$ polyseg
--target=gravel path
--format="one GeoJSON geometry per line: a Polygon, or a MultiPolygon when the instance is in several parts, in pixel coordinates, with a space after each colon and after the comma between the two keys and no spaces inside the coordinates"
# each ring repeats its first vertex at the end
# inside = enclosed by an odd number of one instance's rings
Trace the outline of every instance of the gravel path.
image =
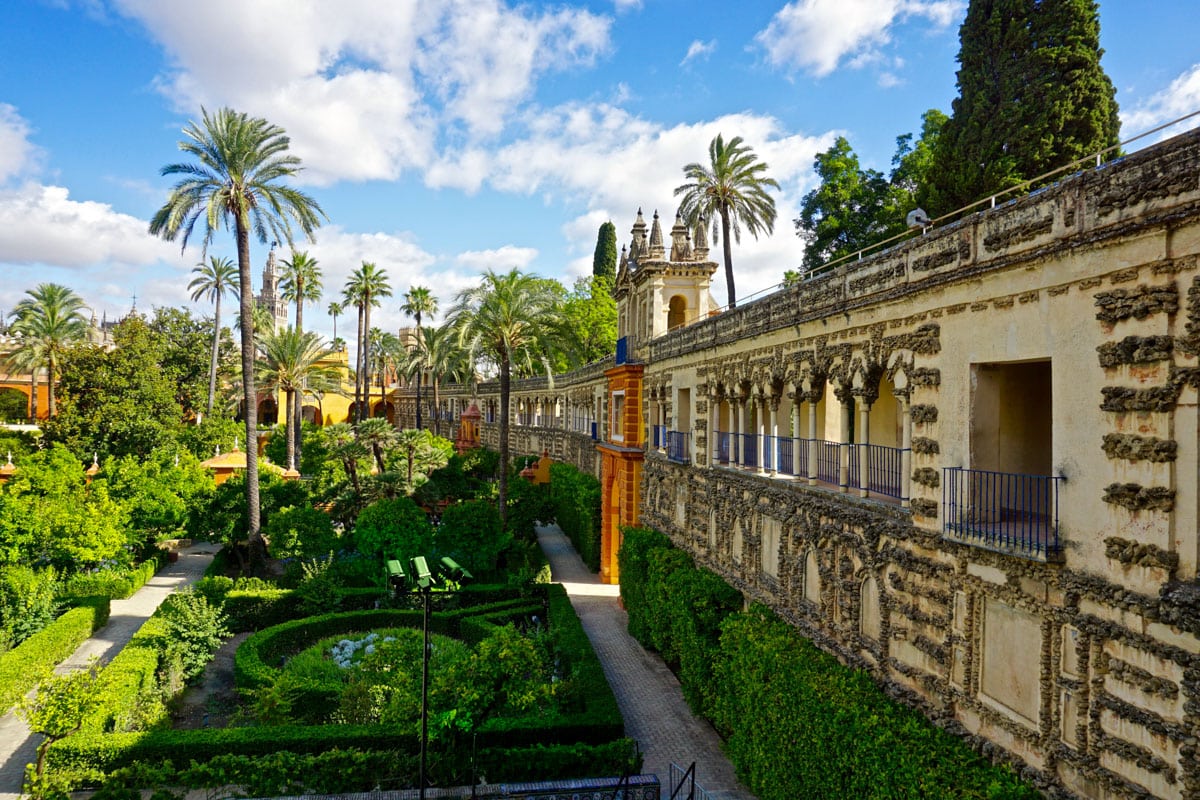
{"type": "Polygon", "coordinates": [[[563,584],[599,657],[624,718],[627,735],[637,740],[644,754],[644,772],[658,775],[667,797],[669,764],[673,762],[685,768],[696,761],[697,781],[714,800],[755,800],[737,780],[732,765],[721,750],[719,736],[706,721],[693,715],[683,698],[678,681],[658,656],[648,652],[627,633],[628,616],[618,603],[619,586],[600,584],[598,576],[588,571],[562,531],[555,525],[537,528],[539,543],[550,562],[554,580],[563,584]]]}

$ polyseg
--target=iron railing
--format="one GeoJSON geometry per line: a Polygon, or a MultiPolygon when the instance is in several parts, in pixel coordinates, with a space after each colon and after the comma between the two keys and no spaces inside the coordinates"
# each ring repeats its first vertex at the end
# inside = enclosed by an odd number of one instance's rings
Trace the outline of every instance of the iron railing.
{"type": "Polygon", "coordinates": [[[652,447],[655,449],[661,449],[665,446],[666,434],[666,425],[652,425],[652,447]]]}
{"type": "Polygon", "coordinates": [[[690,464],[690,433],[678,431],[665,431],[665,443],[668,460],[681,464],[690,464]]]}
{"type": "Polygon", "coordinates": [[[839,443],[819,439],[817,457],[817,477],[820,481],[838,485],[840,477],[840,455],[841,447],[839,443]]]}
{"type": "Polygon", "coordinates": [[[734,435],[738,441],[739,451],[741,458],[740,462],[743,467],[757,467],[759,464],[760,453],[759,452],[759,437],[757,434],[745,433],[734,435]]]}
{"type": "Polygon", "coordinates": [[[619,337],[616,342],[615,363],[618,366],[627,363],[629,354],[628,337],[619,337]]]}
{"type": "Polygon", "coordinates": [[[1040,559],[1061,552],[1059,537],[1059,485],[1062,479],[1054,476],[1021,474],[948,467],[943,469],[943,500],[944,532],[952,537],[989,548],[1040,559]]]}
{"type": "Polygon", "coordinates": [[[712,796],[704,788],[697,784],[695,779],[696,763],[694,762],[686,770],[672,761],[669,766],[669,791],[668,800],[713,800],[712,796]]]}
{"type": "Polygon", "coordinates": [[[714,462],[727,467],[731,462],[731,442],[732,438],[730,433],[718,431],[715,433],[716,439],[716,449],[714,455],[714,462]]]}
{"type": "Polygon", "coordinates": [[[898,498],[902,497],[902,449],[893,447],[860,443],[842,444],[849,449],[849,465],[848,486],[852,488],[864,488],[861,484],[861,465],[864,450],[867,458],[868,479],[866,488],[870,493],[898,498]]]}
{"type": "Polygon", "coordinates": [[[598,423],[594,421],[590,423],[590,431],[592,441],[598,440],[598,423]]]}

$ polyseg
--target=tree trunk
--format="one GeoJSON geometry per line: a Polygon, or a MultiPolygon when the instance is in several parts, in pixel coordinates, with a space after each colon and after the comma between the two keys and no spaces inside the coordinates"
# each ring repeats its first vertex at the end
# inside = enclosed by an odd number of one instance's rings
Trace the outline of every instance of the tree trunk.
{"type": "Polygon", "coordinates": [[[36,364],[31,367],[30,383],[31,387],[30,402],[30,419],[31,423],[36,424],[39,407],[38,406],[38,381],[37,376],[38,368],[36,364]]]}
{"type": "Polygon", "coordinates": [[[361,301],[357,306],[356,356],[355,369],[356,376],[355,391],[355,404],[354,423],[360,422],[363,418],[362,411],[363,402],[361,389],[364,371],[362,366],[364,351],[363,305],[361,301]]]}
{"type": "MultiPolygon", "coordinates": [[[[423,367],[419,364],[416,397],[416,429],[421,431],[422,427],[421,398],[421,391],[423,380],[423,367]]],[[[423,345],[421,334],[421,315],[418,311],[416,315],[416,348],[419,355],[423,345]]]]}
{"type": "Polygon", "coordinates": [[[296,469],[296,460],[297,452],[295,439],[293,436],[295,420],[295,410],[297,403],[297,393],[295,389],[287,389],[286,394],[287,416],[288,421],[286,426],[287,440],[287,469],[292,470],[296,469]]]}
{"type": "Polygon", "coordinates": [[[504,526],[507,522],[507,506],[509,462],[509,418],[511,375],[510,362],[506,351],[501,354],[500,373],[500,425],[499,430],[500,470],[498,492],[499,511],[504,526]]]}
{"type": "Polygon", "coordinates": [[[366,419],[371,417],[370,400],[371,375],[370,342],[370,294],[366,292],[364,296],[363,311],[362,359],[363,367],[364,407],[359,419],[366,419]]]}
{"type": "Polygon", "coordinates": [[[221,294],[219,290],[215,296],[214,327],[214,332],[210,364],[209,387],[208,399],[206,412],[210,417],[213,411],[216,383],[220,334],[220,314],[221,294]]]}
{"type": "MultiPolygon", "coordinates": [[[[302,423],[303,389],[307,382],[305,378],[298,390],[297,398],[294,403],[293,417],[294,423],[292,434],[295,452],[295,464],[293,468],[298,470],[301,460],[302,438],[302,423]]],[[[296,330],[298,334],[303,334],[302,324],[304,287],[302,278],[297,280],[298,296],[296,302],[296,330]]]]}
{"type": "Polygon", "coordinates": [[[440,401],[439,382],[436,375],[432,376],[432,384],[434,405],[435,421],[435,434],[440,437],[440,425],[441,421],[440,414],[440,401]]]}
{"type": "Polygon", "coordinates": [[[724,204],[719,209],[722,225],[722,239],[728,299],[727,303],[728,309],[736,308],[736,296],[732,263],[730,232],[729,212],[724,204]]]}
{"type": "Polygon", "coordinates": [[[53,418],[56,414],[56,397],[54,381],[55,371],[55,360],[52,353],[48,356],[47,363],[48,408],[48,418],[53,418]]]}
{"type": "Polygon", "coordinates": [[[239,214],[235,214],[240,286],[240,316],[243,397],[246,438],[246,470],[247,532],[250,572],[258,577],[265,573],[266,551],[260,528],[259,481],[257,458],[257,396],[254,377],[255,351],[253,320],[253,291],[248,229],[246,220],[239,214]]]}

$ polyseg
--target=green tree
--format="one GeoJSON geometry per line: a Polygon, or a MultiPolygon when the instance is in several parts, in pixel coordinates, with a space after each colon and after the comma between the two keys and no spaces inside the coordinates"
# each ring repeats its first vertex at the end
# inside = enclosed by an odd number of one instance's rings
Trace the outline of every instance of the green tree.
{"type": "Polygon", "coordinates": [[[806,243],[802,266],[805,271],[810,271],[832,260],[864,248],[904,230],[904,219],[898,216],[898,208],[889,183],[879,171],[862,168],[847,139],[840,136],[828,150],[817,155],[813,164],[821,185],[804,195],[800,215],[795,221],[797,233],[806,243]]]}
{"type": "Polygon", "coordinates": [[[606,221],[600,226],[593,258],[592,277],[605,277],[611,282],[615,281],[618,254],[616,228],[612,221],[606,221]]]}
{"type": "MultiPolygon", "coordinates": [[[[419,351],[424,345],[424,341],[422,337],[422,318],[431,316],[438,311],[438,300],[427,287],[419,286],[412,286],[404,297],[404,302],[401,306],[401,311],[407,315],[415,318],[416,324],[416,347],[419,351]]],[[[421,392],[424,375],[424,370],[417,370],[416,405],[416,428],[422,430],[421,392]]]]}
{"type": "Polygon", "coordinates": [[[345,303],[334,301],[327,306],[327,313],[331,316],[333,323],[332,343],[336,349],[339,338],[337,335],[337,318],[341,316],[345,309],[345,303]]]}
{"type": "Polygon", "coordinates": [[[59,365],[63,352],[75,343],[86,340],[88,325],[81,312],[85,305],[82,299],[67,287],[51,283],[44,283],[26,292],[27,296],[18,302],[11,315],[15,319],[10,329],[20,337],[20,350],[29,349],[31,353],[30,363],[45,367],[48,386],[48,414],[53,418],[56,413],[56,381],[59,365]]]}
{"type": "Polygon", "coordinates": [[[363,261],[361,267],[353,272],[347,281],[343,291],[346,303],[355,307],[358,312],[356,363],[355,413],[353,421],[361,421],[367,417],[366,408],[369,404],[370,378],[370,367],[368,349],[368,339],[370,328],[370,309],[380,305],[383,298],[392,297],[392,292],[386,272],[372,262],[363,261]]]}
{"type": "Polygon", "coordinates": [[[617,327],[616,302],[612,295],[613,280],[605,275],[579,278],[566,298],[563,308],[564,326],[566,332],[572,339],[572,349],[580,363],[590,363],[609,356],[615,351],[617,327]]]}
{"type": "Polygon", "coordinates": [[[423,328],[422,345],[408,353],[408,363],[402,367],[406,375],[415,372],[428,373],[430,377],[433,405],[435,415],[434,432],[441,436],[440,388],[443,381],[448,380],[459,383],[470,381],[474,376],[467,354],[459,344],[455,330],[447,323],[437,328],[423,328]]]}
{"type": "Polygon", "coordinates": [[[512,537],[504,531],[498,510],[493,503],[481,499],[456,503],[447,507],[443,513],[436,534],[436,543],[439,554],[450,556],[476,576],[496,571],[500,554],[504,551],[512,537]]]}
{"type": "Polygon", "coordinates": [[[1100,65],[1099,14],[1095,0],[972,0],[960,30],[958,94],[935,151],[928,189],[919,200],[932,216],[939,216],[1118,143],[1119,121],[1114,86],[1100,65]]]}
{"type": "MultiPolygon", "coordinates": [[[[186,309],[170,307],[156,307],[148,326],[152,336],[156,338],[162,354],[161,369],[172,386],[183,419],[193,420],[202,417],[205,405],[210,367],[210,349],[213,336],[209,321],[196,318],[186,309]]],[[[225,357],[224,363],[218,362],[218,377],[225,386],[231,385],[234,377],[232,339],[226,330],[220,340],[225,357]]],[[[224,385],[220,393],[225,394],[224,385]]]]}
{"type": "Polygon", "coordinates": [[[206,409],[207,414],[212,415],[216,388],[218,360],[221,330],[220,322],[221,302],[224,295],[230,293],[237,297],[238,290],[236,284],[237,274],[235,264],[228,258],[224,257],[210,256],[208,265],[201,261],[192,271],[197,276],[188,285],[193,302],[203,299],[211,300],[214,304],[214,316],[207,404],[206,409]]]}
{"type": "Polygon", "coordinates": [[[458,332],[460,344],[472,353],[489,361],[498,368],[500,389],[500,415],[499,444],[501,464],[498,491],[498,505],[502,517],[507,516],[506,503],[508,491],[511,379],[514,368],[532,370],[535,364],[540,364],[547,375],[552,376],[552,356],[561,349],[562,317],[560,298],[544,280],[514,269],[506,273],[485,272],[480,285],[460,292],[449,316],[458,332]]]}
{"type": "Polygon", "coordinates": [[[757,158],[752,149],[738,135],[727,142],[719,134],[709,144],[709,164],[694,162],[684,166],[684,175],[689,182],[675,188],[675,196],[682,196],[680,212],[690,227],[696,228],[700,220],[711,221],[713,239],[722,242],[729,308],[737,306],[732,261],[731,235],[739,244],[742,224],[756,239],[761,231],[772,234],[776,213],[774,201],[766,191],[768,187],[778,189],[778,183],[765,175],[768,165],[757,158]]]}
{"type": "MultiPolygon", "coordinates": [[[[148,231],[169,241],[182,237],[181,250],[185,249],[199,220],[205,252],[219,226],[233,230],[238,254],[243,403],[247,444],[257,440],[257,395],[254,378],[255,351],[253,321],[252,263],[250,253],[251,231],[262,244],[270,238],[293,244],[293,223],[310,239],[324,214],[312,197],[284,183],[301,171],[300,159],[287,153],[290,143],[282,128],[224,107],[211,115],[202,109],[202,124],[190,123],[183,131],[185,138],[178,147],[194,161],[163,166],[161,175],[183,175],[172,189],[166,203],[153,216],[148,231]]],[[[249,540],[253,570],[260,573],[265,565],[266,550],[260,529],[257,462],[250,458],[246,472],[249,540]]]]}
{"type": "Polygon", "coordinates": [[[37,748],[37,759],[31,770],[27,770],[25,791],[32,797],[67,796],[65,786],[50,785],[46,773],[46,754],[52,745],[79,730],[84,720],[102,697],[96,690],[100,669],[99,664],[94,658],[85,669],[53,677],[39,684],[35,697],[22,701],[19,712],[26,720],[31,731],[43,737],[37,748]]]}
{"type": "Polygon", "coordinates": [[[379,500],[366,507],[358,517],[354,529],[354,539],[357,549],[366,555],[396,558],[406,563],[409,558],[429,553],[433,540],[433,530],[425,513],[408,497],[379,500]]]}
{"type": "Polygon", "coordinates": [[[290,327],[264,337],[260,343],[261,357],[257,364],[257,377],[265,388],[285,392],[287,408],[287,469],[296,469],[296,438],[294,434],[297,417],[293,410],[299,405],[298,396],[306,385],[318,390],[334,389],[340,382],[340,376],[328,360],[332,353],[316,332],[301,332],[295,328],[290,327]]]}
{"type": "MultiPolygon", "coordinates": [[[[146,459],[157,448],[171,444],[184,414],[177,400],[177,387],[162,366],[169,358],[164,338],[152,330],[142,318],[136,315],[125,318],[113,331],[114,350],[92,345],[79,346],[64,354],[60,371],[61,408],[58,415],[44,424],[47,441],[62,443],[78,454],[97,454],[102,458],[132,454],[146,459]]],[[[201,372],[205,334],[195,338],[201,372]]]]}

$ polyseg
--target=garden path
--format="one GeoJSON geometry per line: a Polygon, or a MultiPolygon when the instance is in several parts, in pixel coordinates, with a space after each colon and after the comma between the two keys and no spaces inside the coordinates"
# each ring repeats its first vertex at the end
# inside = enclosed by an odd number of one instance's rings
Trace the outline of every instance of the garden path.
{"type": "Polygon", "coordinates": [[[658,775],[666,792],[670,762],[686,768],[695,760],[697,786],[702,786],[713,800],[754,800],[753,795],[737,781],[733,767],[721,749],[719,737],[707,722],[693,715],[682,696],[678,681],[658,655],[647,652],[627,631],[628,617],[619,604],[619,586],[601,584],[597,575],[589,572],[565,535],[556,525],[537,527],[538,541],[550,562],[554,580],[563,584],[601,663],[624,718],[627,735],[637,740],[644,754],[643,772],[658,775]]]}
{"type": "MultiPolygon", "coordinates": [[[[167,565],[128,599],[112,601],[109,621],[59,666],[56,671],[63,673],[83,668],[93,656],[106,664],[126,644],[169,594],[184,586],[192,584],[202,577],[219,546],[203,543],[198,543],[179,550],[179,561],[167,565]]],[[[30,733],[24,721],[13,712],[0,716],[0,800],[16,800],[19,796],[26,764],[35,760],[39,737],[30,733]]]]}

